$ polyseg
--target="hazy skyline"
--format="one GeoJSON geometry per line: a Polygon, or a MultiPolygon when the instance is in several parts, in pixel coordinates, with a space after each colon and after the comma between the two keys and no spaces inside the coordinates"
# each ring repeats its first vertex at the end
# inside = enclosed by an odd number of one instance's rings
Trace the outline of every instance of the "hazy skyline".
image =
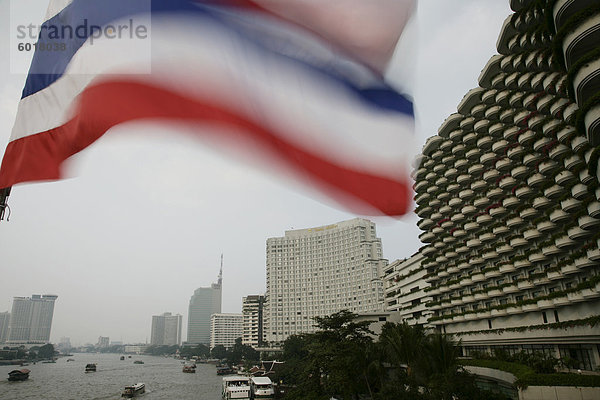
{"type": "MultiPolygon", "coordinates": [[[[187,306],[195,289],[209,286],[218,279],[220,254],[224,254],[223,287],[223,312],[240,312],[242,296],[265,293],[265,247],[267,238],[283,236],[285,230],[319,226],[349,219],[357,216],[337,209],[334,204],[296,184],[275,178],[221,153],[217,153],[193,139],[156,125],[127,124],[117,128],[72,160],[77,176],[59,182],[19,185],[13,188],[9,203],[12,209],[11,222],[0,222],[0,311],[10,311],[13,297],[52,293],[59,296],[55,306],[51,340],[57,343],[60,337],[70,337],[73,344],[96,343],[98,336],[108,336],[114,341],[149,342],[152,316],[168,312],[183,314],[183,332],[187,331],[187,306]]],[[[419,148],[456,107],[466,92],[477,85],[477,77],[489,58],[496,53],[495,44],[503,21],[510,13],[508,0],[422,0],[415,20],[418,32],[416,49],[417,67],[413,88],[417,118],[416,142],[419,148]]],[[[391,261],[412,255],[421,246],[415,215],[408,215],[401,219],[365,217],[377,223],[377,234],[382,240],[384,257],[391,261]]],[[[0,62],[0,155],[8,142],[25,74],[10,74],[9,59],[5,56],[0,62]]],[[[9,0],[0,0],[1,54],[9,54],[9,0]]],[[[30,0],[33,22],[45,14],[46,0],[30,0]]],[[[391,82],[398,82],[399,72],[395,62],[388,73],[391,82]]]]}

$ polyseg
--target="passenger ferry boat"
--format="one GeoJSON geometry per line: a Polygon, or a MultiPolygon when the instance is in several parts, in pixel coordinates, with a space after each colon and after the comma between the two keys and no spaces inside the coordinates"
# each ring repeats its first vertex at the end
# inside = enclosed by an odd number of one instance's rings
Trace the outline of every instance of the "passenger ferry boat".
{"type": "Polygon", "coordinates": [[[242,376],[227,376],[223,378],[222,389],[222,398],[226,400],[235,399],[250,399],[251,394],[250,385],[250,378],[242,376]]]}
{"type": "Polygon", "coordinates": [[[145,392],[145,384],[143,383],[137,383],[135,384],[130,386],[126,386],[121,396],[124,397],[128,398],[132,398],[140,394],[146,393],[145,392]]]}
{"type": "Polygon", "coordinates": [[[95,363],[89,363],[91,364],[87,364],[85,368],[85,372],[96,372],[97,368],[97,367],[95,363]]]}
{"type": "Polygon", "coordinates": [[[252,377],[250,381],[251,389],[251,395],[253,399],[274,399],[274,389],[272,381],[267,377],[252,377]]]}
{"type": "Polygon", "coordinates": [[[11,381],[20,381],[27,380],[29,377],[30,370],[28,369],[22,368],[24,369],[10,371],[8,374],[9,375],[8,380],[11,381]]]}

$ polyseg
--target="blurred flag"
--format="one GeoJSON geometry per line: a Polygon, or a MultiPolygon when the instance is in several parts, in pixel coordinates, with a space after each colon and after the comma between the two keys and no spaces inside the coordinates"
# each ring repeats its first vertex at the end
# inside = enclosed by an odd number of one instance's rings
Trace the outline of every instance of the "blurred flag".
{"type": "Polygon", "coordinates": [[[49,7],[47,19],[39,29],[39,37],[10,140],[0,170],[0,188],[7,188],[19,182],[60,179],[62,162],[91,144],[114,126],[126,122],[148,120],[173,124],[210,142],[241,149],[268,160],[273,169],[284,168],[352,210],[374,214],[401,215],[408,211],[411,195],[405,143],[411,140],[414,122],[412,102],[384,81],[384,74],[402,31],[413,12],[414,0],[195,0],[52,0],[49,7]]]}

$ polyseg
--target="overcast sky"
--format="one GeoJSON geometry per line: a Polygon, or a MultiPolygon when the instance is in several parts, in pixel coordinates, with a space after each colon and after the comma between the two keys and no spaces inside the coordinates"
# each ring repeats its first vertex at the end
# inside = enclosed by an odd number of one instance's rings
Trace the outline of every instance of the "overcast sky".
{"type": "MultiPolygon", "coordinates": [[[[265,243],[268,237],[284,236],[285,230],[319,226],[357,217],[336,208],[335,204],[299,186],[266,174],[205,148],[195,140],[158,127],[125,125],[117,128],[72,160],[74,177],[58,182],[14,186],[9,202],[12,212],[10,222],[0,222],[0,312],[10,310],[13,297],[35,294],[55,294],[59,296],[55,308],[51,340],[57,343],[62,336],[70,337],[73,344],[95,343],[99,336],[109,336],[111,341],[144,342],[150,339],[151,317],[167,311],[184,315],[184,337],[187,330],[187,306],[194,289],[210,285],[216,278],[219,270],[220,254],[224,253],[223,312],[241,312],[241,297],[250,294],[262,294],[265,290],[265,243]]],[[[416,50],[417,72],[413,83],[417,121],[416,141],[420,147],[456,107],[466,92],[477,85],[477,77],[488,59],[496,52],[495,45],[503,21],[511,13],[507,0],[421,0],[416,18],[418,34],[416,50]]],[[[384,257],[391,261],[413,255],[421,245],[415,215],[409,215],[401,219],[373,218],[383,245],[384,257]]],[[[26,75],[10,73],[9,56],[0,58],[0,156],[8,141],[26,75]]],[[[10,38],[9,1],[0,0],[0,54],[8,55],[10,38]]],[[[42,20],[48,0],[12,0],[29,2],[32,22],[42,20]]],[[[395,62],[387,75],[392,82],[397,82],[400,76],[395,62]]]]}

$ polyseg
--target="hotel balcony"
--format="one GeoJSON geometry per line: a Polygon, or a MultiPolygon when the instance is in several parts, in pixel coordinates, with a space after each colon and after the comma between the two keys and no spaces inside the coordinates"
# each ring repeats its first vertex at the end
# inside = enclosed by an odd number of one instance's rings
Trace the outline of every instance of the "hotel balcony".
{"type": "Polygon", "coordinates": [[[556,161],[552,160],[546,160],[541,162],[538,166],[538,171],[542,174],[547,176],[551,174],[553,171],[557,170],[560,166],[556,161]]]}
{"type": "Polygon", "coordinates": [[[539,250],[538,251],[529,255],[528,259],[533,263],[539,262],[547,260],[547,256],[544,254],[539,250]]]}
{"type": "MultiPolygon", "coordinates": [[[[533,187],[535,187],[542,184],[546,182],[548,178],[541,174],[536,172],[527,179],[527,185],[533,187]]],[[[527,168],[529,167],[524,167],[527,168]]]]}
{"type": "Polygon", "coordinates": [[[535,153],[527,153],[523,158],[522,163],[527,166],[531,168],[535,168],[538,163],[542,158],[541,154],[535,153]]]}
{"type": "Polygon", "coordinates": [[[529,229],[523,232],[523,238],[528,241],[534,239],[538,238],[542,236],[542,233],[536,229],[534,228],[530,229],[529,229]]]}
{"type": "Polygon", "coordinates": [[[560,270],[563,275],[567,275],[572,274],[579,272],[579,270],[574,263],[570,264],[569,264],[562,267],[561,268],[560,270]]]}
{"type": "Polygon", "coordinates": [[[542,248],[542,253],[546,256],[550,256],[552,255],[561,253],[562,250],[555,245],[553,244],[554,245],[547,246],[542,248]]]}
{"type": "Polygon", "coordinates": [[[544,209],[552,205],[552,203],[547,197],[543,196],[539,196],[534,199],[533,204],[532,204],[534,208],[539,210],[544,209]]]}
{"type": "Polygon", "coordinates": [[[565,168],[570,170],[575,168],[584,163],[584,162],[581,157],[576,154],[574,154],[569,157],[568,157],[564,160],[564,164],[565,168]]]}
{"type": "Polygon", "coordinates": [[[517,198],[522,199],[526,199],[532,196],[536,193],[533,189],[527,186],[524,186],[517,189],[516,188],[515,194],[517,198]]]}
{"type": "MultiPolygon", "coordinates": [[[[525,129],[522,133],[520,133],[517,139],[518,143],[523,146],[529,146],[529,145],[534,139],[536,135],[537,134],[533,131],[528,129],[525,129]]],[[[521,130],[517,131],[521,132],[521,130]]]]}
{"type": "Polygon", "coordinates": [[[484,196],[476,199],[473,202],[473,206],[479,209],[481,209],[485,207],[490,204],[490,200],[489,198],[484,196]]]}
{"type": "Polygon", "coordinates": [[[492,182],[499,178],[500,176],[500,172],[497,170],[493,168],[492,168],[483,173],[482,177],[483,179],[484,180],[488,182],[492,182]]]}
{"type": "Polygon", "coordinates": [[[575,175],[570,171],[566,170],[564,170],[560,172],[554,177],[555,182],[560,185],[564,185],[565,184],[573,181],[577,179],[575,175]]]}
{"type": "Polygon", "coordinates": [[[587,209],[589,216],[596,218],[596,217],[600,217],[600,202],[598,201],[593,201],[588,205],[587,209]]]}
{"type": "Polygon", "coordinates": [[[570,219],[571,218],[570,214],[566,212],[561,209],[557,209],[550,213],[549,218],[551,222],[555,223],[559,223],[564,222],[570,219]]]}
{"type": "Polygon", "coordinates": [[[557,184],[556,184],[544,190],[544,195],[549,198],[551,199],[556,197],[564,193],[565,189],[561,186],[557,184]]]}
{"type": "Polygon", "coordinates": [[[492,229],[492,233],[497,236],[505,234],[510,232],[510,228],[504,225],[500,225],[493,228],[492,229]]]}
{"type": "Polygon", "coordinates": [[[551,221],[543,221],[537,224],[537,230],[543,233],[555,230],[559,226],[551,221]]]}
{"type": "Polygon", "coordinates": [[[590,230],[595,228],[596,227],[600,224],[600,220],[592,217],[588,215],[584,215],[584,216],[579,217],[578,222],[579,227],[586,230],[590,230]]]}
{"type": "Polygon", "coordinates": [[[504,207],[509,208],[517,206],[521,204],[521,201],[515,196],[511,196],[505,199],[504,199],[502,203],[504,207]]]}
{"type": "Polygon", "coordinates": [[[587,251],[587,257],[592,261],[600,261],[600,249],[596,248],[595,249],[591,249],[587,251]]]}
{"type": "Polygon", "coordinates": [[[581,201],[573,198],[568,198],[560,202],[562,210],[566,212],[568,212],[576,210],[580,208],[582,203],[581,201]]]}
{"type": "Polygon", "coordinates": [[[555,240],[555,245],[559,248],[563,249],[574,245],[578,242],[573,240],[566,234],[555,240]]]}
{"type": "Polygon", "coordinates": [[[582,256],[584,257],[577,258],[575,261],[575,265],[578,269],[590,267],[596,265],[596,261],[595,263],[594,261],[589,259],[587,256],[582,256]]]}
{"type": "Polygon", "coordinates": [[[529,207],[520,212],[520,217],[524,219],[532,218],[532,217],[541,215],[540,214],[540,211],[532,207],[529,207]]]}
{"type": "Polygon", "coordinates": [[[507,171],[513,166],[513,162],[508,158],[504,157],[495,162],[495,168],[502,172],[507,171]]]}
{"type": "Polygon", "coordinates": [[[524,246],[528,244],[528,240],[527,240],[524,238],[517,237],[510,240],[510,246],[515,247],[519,247],[524,246]]]}
{"type": "Polygon", "coordinates": [[[517,183],[516,179],[515,179],[511,176],[507,176],[503,178],[502,178],[499,183],[498,186],[501,188],[506,190],[507,189],[514,187],[517,183]]]}
{"type": "Polygon", "coordinates": [[[575,199],[581,200],[587,196],[588,195],[588,191],[587,186],[581,183],[580,183],[573,186],[571,191],[572,195],[575,199]]]}
{"type": "Polygon", "coordinates": [[[562,159],[568,154],[571,152],[571,149],[565,145],[559,143],[552,148],[548,154],[550,158],[557,161],[562,159]]]}
{"type": "Polygon", "coordinates": [[[483,180],[477,180],[471,184],[470,188],[475,191],[479,191],[484,189],[489,185],[483,180]]]}
{"type": "Polygon", "coordinates": [[[504,195],[504,191],[501,189],[497,187],[490,189],[485,195],[491,199],[494,199],[500,197],[504,195]]]}
{"type": "Polygon", "coordinates": [[[465,218],[464,214],[460,213],[456,213],[452,215],[451,220],[452,221],[456,223],[463,221],[465,218]]]}
{"type": "MultiPolygon", "coordinates": [[[[524,224],[525,222],[522,217],[517,216],[509,219],[506,221],[506,225],[511,228],[515,228],[516,227],[524,224]]],[[[538,230],[540,229],[538,224],[538,230]]]]}

